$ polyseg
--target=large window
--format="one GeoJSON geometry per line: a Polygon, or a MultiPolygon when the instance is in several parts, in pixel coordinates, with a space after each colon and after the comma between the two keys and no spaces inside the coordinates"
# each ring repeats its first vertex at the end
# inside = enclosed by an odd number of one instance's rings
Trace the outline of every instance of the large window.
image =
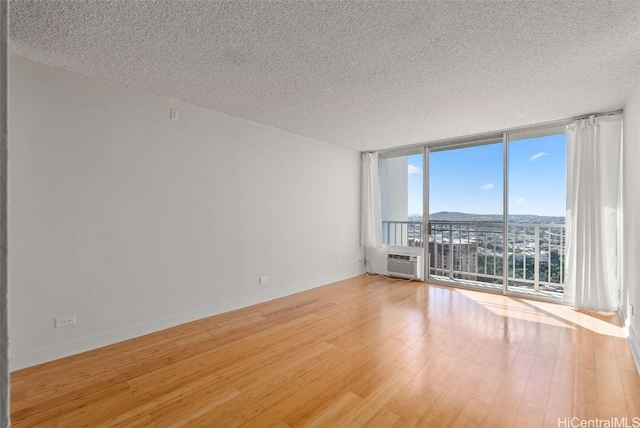
{"type": "Polygon", "coordinates": [[[422,231],[423,221],[422,217],[423,209],[423,157],[422,150],[398,154],[390,156],[382,156],[379,160],[379,170],[381,201],[381,214],[383,234],[383,241],[385,245],[420,247],[422,246],[423,235],[422,231]]]}
{"type": "Polygon", "coordinates": [[[500,287],[503,282],[503,198],[503,160],[503,140],[497,138],[468,145],[437,147],[429,150],[429,222],[431,226],[431,233],[429,237],[429,273],[431,277],[441,280],[463,279],[500,287]]]}
{"type": "Polygon", "coordinates": [[[507,133],[482,140],[430,145],[412,150],[381,155],[379,166],[381,193],[383,241],[386,245],[422,248],[427,279],[445,282],[461,282],[479,287],[489,287],[507,292],[534,294],[561,298],[564,284],[566,156],[566,138],[562,127],[507,133]],[[426,223],[424,214],[425,206],[429,213],[426,223]]]}
{"type": "MultiPolygon", "coordinates": [[[[508,177],[509,189],[508,262],[509,290],[514,291],[539,293],[548,295],[561,294],[564,288],[565,226],[566,202],[566,135],[562,132],[549,135],[512,135],[509,141],[509,172],[508,177]]],[[[556,132],[564,130],[555,129],[546,132],[556,132]]]]}

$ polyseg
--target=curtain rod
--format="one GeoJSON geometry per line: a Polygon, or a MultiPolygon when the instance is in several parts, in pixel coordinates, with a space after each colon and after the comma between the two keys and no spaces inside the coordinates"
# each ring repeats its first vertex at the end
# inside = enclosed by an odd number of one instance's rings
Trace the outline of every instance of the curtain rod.
{"type": "Polygon", "coordinates": [[[501,138],[503,133],[511,133],[563,126],[575,121],[589,118],[592,116],[604,116],[620,114],[624,111],[621,109],[603,113],[595,113],[568,118],[559,120],[546,122],[518,127],[489,132],[474,134],[458,137],[453,137],[439,140],[435,140],[390,148],[377,150],[366,151],[361,153],[372,152],[376,152],[380,154],[389,153],[396,151],[408,150],[421,148],[428,145],[430,146],[459,143],[471,142],[477,140],[495,138],[501,138]]]}
{"type": "Polygon", "coordinates": [[[579,117],[570,119],[570,121],[582,120],[591,118],[592,117],[612,116],[615,115],[622,114],[623,110],[621,109],[619,110],[613,111],[605,113],[598,113],[579,117]]]}

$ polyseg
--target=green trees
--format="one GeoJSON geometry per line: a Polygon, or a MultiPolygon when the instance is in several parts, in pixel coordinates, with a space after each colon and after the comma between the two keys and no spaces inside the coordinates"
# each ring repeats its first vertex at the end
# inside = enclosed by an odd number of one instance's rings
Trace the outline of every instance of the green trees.
{"type": "MultiPolygon", "coordinates": [[[[513,253],[509,254],[507,264],[508,272],[508,276],[516,281],[521,280],[526,280],[531,281],[530,286],[533,287],[533,282],[535,279],[535,257],[532,255],[527,256],[523,251],[516,251],[513,253]]],[[[478,280],[483,282],[498,283],[502,283],[503,267],[503,261],[502,256],[495,256],[491,253],[483,252],[478,252],[478,280]]],[[[557,251],[551,251],[547,260],[541,260],[539,264],[539,283],[564,284],[564,257],[557,251]]],[[[522,286],[527,285],[523,281],[522,286]]]]}
{"type": "Polygon", "coordinates": [[[477,256],[478,258],[478,281],[492,283],[502,283],[503,267],[503,261],[501,255],[500,257],[489,254],[480,251],[477,256]],[[500,278],[492,278],[495,276],[500,278]]]}

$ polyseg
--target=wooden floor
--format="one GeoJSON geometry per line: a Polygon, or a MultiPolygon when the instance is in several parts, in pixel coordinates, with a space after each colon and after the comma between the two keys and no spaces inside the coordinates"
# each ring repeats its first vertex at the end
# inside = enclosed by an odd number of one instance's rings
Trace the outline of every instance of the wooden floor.
{"type": "Polygon", "coordinates": [[[104,348],[15,372],[11,375],[12,419],[14,427],[43,426],[209,427],[214,426],[292,427],[479,426],[558,427],[559,419],[577,417],[583,420],[626,417],[630,425],[640,414],[640,380],[616,316],[581,313],[556,305],[419,283],[395,282],[383,278],[362,276],[267,303],[202,320],[104,348]]]}

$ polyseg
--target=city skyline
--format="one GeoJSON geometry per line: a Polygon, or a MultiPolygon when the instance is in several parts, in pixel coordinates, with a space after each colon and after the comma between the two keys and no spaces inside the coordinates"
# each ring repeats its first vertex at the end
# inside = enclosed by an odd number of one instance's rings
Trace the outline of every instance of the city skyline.
{"type": "MultiPolygon", "coordinates": [[[[429,163],[430,183],[429,198],[429,212],[434,213],[444,211],[480,214],[502,214],[503,184],[503,147],[501,141],[491,144],[431,152],[429,163]]],[[[563,133],[549,136],[510,141],[509,146],[509,215],[517,215],[565,216],[566,196],[566,138],[563,133]]],[[[422,211],[423,167],[422,154],[408,156],[408,215],[420,215],[422,211]]]]}

